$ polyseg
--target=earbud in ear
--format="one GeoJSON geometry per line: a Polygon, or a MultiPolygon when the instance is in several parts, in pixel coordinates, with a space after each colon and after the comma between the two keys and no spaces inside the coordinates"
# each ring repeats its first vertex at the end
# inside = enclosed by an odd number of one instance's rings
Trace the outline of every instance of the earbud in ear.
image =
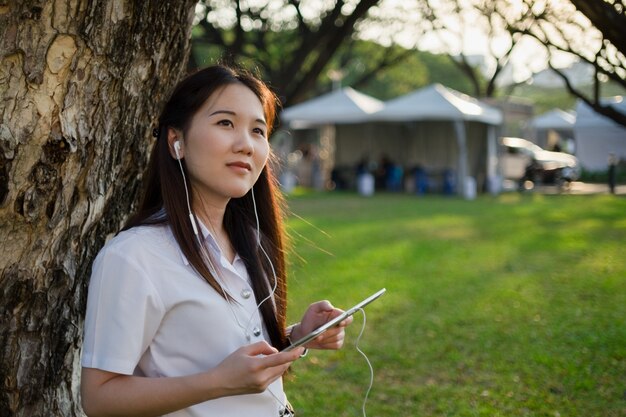
{"type": "Polygon", "coordinates": [[[180,141],[178,140],[176,140],[173,145],[177,160],[179,160],[181,159],[180,152],[180,141]]]}

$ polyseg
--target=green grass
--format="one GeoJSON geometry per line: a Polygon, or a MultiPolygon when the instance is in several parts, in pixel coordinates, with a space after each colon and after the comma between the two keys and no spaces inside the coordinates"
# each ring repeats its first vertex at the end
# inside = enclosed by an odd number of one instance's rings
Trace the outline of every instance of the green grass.
{"type": "MultiPolygon", "coordinates": [[[[309,302],[327,298],[344,309],[384,286],[389,292],[367,308],[367,325],[359,347],[367,353],[375,370],[374,385],[366,406],[367,416],[581,416],[626,416],[626,199],[608,195],[586,196],[567,195],[505,194],[498,197],[484,196],[472,201],[440,197],[420,198],[408,195],[377,195],[372,198],[338,193],[301,195],[288,200],[292,214],[287,222],[295,253],[290,259],[290,322],[297,321],[309,302]]],[[[360,416],[363,397],[369,382],[369,368],[354,346],[363,321],[359,313],[347,332],[346,348],[337,352],[313,351],[292,366],[293,372],[286,382],[286,390],[300,417],[324,416],[360,416]]]]}

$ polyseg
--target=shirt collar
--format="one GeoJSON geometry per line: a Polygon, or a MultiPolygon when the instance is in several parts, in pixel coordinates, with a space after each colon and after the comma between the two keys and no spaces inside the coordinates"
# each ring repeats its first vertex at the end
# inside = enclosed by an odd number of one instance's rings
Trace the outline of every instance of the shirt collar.
{"type": "MultiPolygon", "coordinates": [[[[223,256],[222,251],[217,241],[208,228],[204,224],[200,219],[196,218],[199,225],[199,231],[202,237],[202,241],[205,246],[211,253],[217,259],[223,264],[224,262],[228,263],[223,256]]],[[[179,246],[178,248],[184,265],[188,265],[190,264],[188,260],[179,246]]],[[[241,259],[237,252],[233,260],[233,265],[241,259]]]]}
{"type": "Polygon", "coordinates": [[[202,236],[202,242],[206,245],[212,250],[220,254],[221,254],[221,249],[215,238],[201,220],[197,218],[200,228],[200,232],[202,236]]]}

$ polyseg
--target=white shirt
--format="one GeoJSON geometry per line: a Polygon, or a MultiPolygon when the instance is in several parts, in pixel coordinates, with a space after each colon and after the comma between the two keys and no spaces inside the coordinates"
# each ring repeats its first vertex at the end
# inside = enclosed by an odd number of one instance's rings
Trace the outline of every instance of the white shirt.
{"type": "MultiPolygon", "coordinates": [[[[238,256],[230,264],[222,255],[218,245],[204,226],[202,231],[213,259],[218,259],[219,278],[224,281],[223,286],[238,303],[229,303],[195,272],[182,253],[168,225],[135,227],[120,233],[105,245],[94,262],[88,295],[82,363],[82,367],[95,368],[121,374],[154,377],[169,377],[190,375],[214,368],[225,358],[240,347],[269,338],[262,322],[244,263],[238,256]]],[[[286,402],[281,380],[277,379],[264,393],[226,397],[208,401],[168,415],[174,417],[208,416],[250,417],[277,417],[282,406],[276,398],[286,402]]]]}

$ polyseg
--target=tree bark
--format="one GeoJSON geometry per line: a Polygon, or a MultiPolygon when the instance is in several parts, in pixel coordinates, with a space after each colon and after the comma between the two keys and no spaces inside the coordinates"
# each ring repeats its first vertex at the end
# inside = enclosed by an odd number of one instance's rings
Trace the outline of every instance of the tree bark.
{"type": "Polygon", "coordinates": [[[0,266],[0,416],[82,416],[78,392],[83,319],[87,285],[92,260],[108,236],[117,230],[136,201],[139,181],[152,143],[150,132],[161,104],[184,71],[190,43],[190,36],[195,0],[168,2],[121,0],[0,0],[0,241],[2,245],[0,266]]]}

